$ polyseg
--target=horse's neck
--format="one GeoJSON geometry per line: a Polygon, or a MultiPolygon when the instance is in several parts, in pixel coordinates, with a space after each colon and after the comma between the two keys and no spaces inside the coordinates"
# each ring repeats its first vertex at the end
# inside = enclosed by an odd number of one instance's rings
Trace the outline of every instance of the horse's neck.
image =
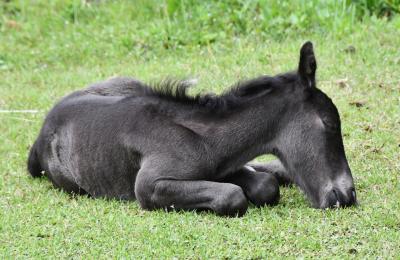
{"type": "Polygon", "coordinates": [[[269,123],[268,121],[272,122],[265,113],[262,107],[250,107],[242,110],[214,123],[208,132],[208,137],[212,142],[214,149],[215,156],[222,158],[231,158],[238,161],[239,165],[243,159],[243,161],[250,160],[259,155],[270,152],[273,147],[268,133],[275,132],[274,125],[269,123]]]}
{"type": "Polygon", "coordinates": [[[274,149],[274,139],[279,130],[280,121],[284,113],[285,102],[266,102],[261,99],[250,104],[245,105],[239,109],[224,113],[225,114],[212,115],[205,113],[200,113],[196,112],[190,113],[186,110],[183,117],[176,118],[175,123],[190,130],[192,132],[200,136],[208,148],[210,160],[217,162],[225,161],[227,164],[231,163],[237,166],[247,162],[262,154],[269,153],[274,149]],[[278,121],[276,117],[280,117],[278,121]]]}

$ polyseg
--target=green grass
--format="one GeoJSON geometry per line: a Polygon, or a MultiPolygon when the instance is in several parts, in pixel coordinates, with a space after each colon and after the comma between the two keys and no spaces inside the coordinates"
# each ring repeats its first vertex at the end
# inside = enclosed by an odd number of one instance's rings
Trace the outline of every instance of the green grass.
{"type": "MultiPolygon", "coordinates": [[[[300,19],[291,18],[293,23],[279,22],[278,17],[286,17],[278,8],[279,1],[274,1],[265,23],[248,22],[259,1],[252,1],[248,8],[238,3],[236,12],[225,2],[214,3],[215,10],[207,4],[184,4],[178,1],[167,1],[161,6],[144,0],[130,4],[126,1],[95,2],[71,1],[16,1],[0,3],[0,109],[36,109],[41,111],[35,114],[0,113],[0,258],[72,258],[235,258],[298,257],[335,258],[400,258],[400,48],[400,17],[392,16],[390,20],[373,17],[357,17],[356,6],[339,5],[326,7],[327,11],[300,19]],[[46,113],[60,97],[90,83],[116,75],[127,75],[151,82],[170,75],[177,78],[196,77],[201,80],[194,92],[221,91],[238,80],[262,74],[273,74],[296,68],[299,48],[306,39],[315,42],[318,64],[318,86],[333,99],[341,114],[345,147],[356,185],[360,207],[337,210],[316,210],[311,208],[300,191],[295,188],[281,188],[281,202],[275,207],[253,208],[242,218],[221,218],[209,213],[182,212],[168,213],[161,211],[149,212],[141,210],[136,202],[123,202],[70,196],[53,188],[47,180],[29,178],[25,164],[29,147],[36,137],[46,113]],[[354,46],[355,52],[345,51],[350,46],[354,46]],[[190,16],[192,11],[199,15],[190,16]],[[326,23],[316,23],[322,19],[326,23]]],[[[310,6],[304,5],[296,15],[311,14],[318,1],[311,1],[310,6]]]]}

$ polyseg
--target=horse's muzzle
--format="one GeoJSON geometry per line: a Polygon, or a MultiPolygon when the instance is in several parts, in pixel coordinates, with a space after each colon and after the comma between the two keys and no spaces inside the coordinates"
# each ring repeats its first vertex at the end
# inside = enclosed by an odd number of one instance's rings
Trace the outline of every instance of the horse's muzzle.
{"type": "Polygon", "coordinates": [[[352,187],[343,192],[337,188],[333,188],[330,192],[328,192],[326,200],[327,203],[326,208],[332,208],[347,207],[357,205],[357,201],[355,189],[356,188],[352,187]]]}

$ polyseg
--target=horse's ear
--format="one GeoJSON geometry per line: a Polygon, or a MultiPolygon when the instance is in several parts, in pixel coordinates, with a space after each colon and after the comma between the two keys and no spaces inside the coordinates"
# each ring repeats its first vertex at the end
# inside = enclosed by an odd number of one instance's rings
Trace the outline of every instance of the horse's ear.
{"type": "Polygon", "coordinates": [[[300,51],[300,58],[298,70],[298,73],[301,78],[303,83],[308,87],[315,87],[315,74],[317,67],[317,65],[313,49],[313,44],[309,41],[305,43],[304,43],[300,51]]]}

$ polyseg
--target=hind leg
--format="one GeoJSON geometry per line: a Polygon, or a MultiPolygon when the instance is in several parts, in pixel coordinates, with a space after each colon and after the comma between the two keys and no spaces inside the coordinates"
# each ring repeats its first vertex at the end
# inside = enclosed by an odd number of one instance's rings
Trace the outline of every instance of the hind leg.
{"type": "Polygon", "coordinates": [[[247,199],[242,190],[239,186],[229,183],[223,183],[195,180],[177,180],[170,177],[161,177],[153,168],[142,167],[137,176],[135,184],[135,195],[142,208],[149,210],[158,209],[181,210],[210,210],[221,216],[242,216],[246,211],[248,206],[247,199]]]}
{"type": "Polygon", "coordinates": [[[240,186],[243,190],[246,196],[253,204],[257,206],[272,205],[276,205],[278,202],[280,197],[279,184],[277,180],[274,175],[268,173],[262,172],[255,172],[244,167],[222,181],[227,182],[240,186]]]}
{"type": "Polygon", "coordinates": [[[62,175],[60,175],[56,177],[53,176],[48,178],[52,181],[52,182],[55,187],[60,189],[68,193],[73,194],[81,195],[85,195],[88,193],[87,192],[74,182],[72,181],[68,178],[62,175]]]}
{"type": "Polygon", "coordinates": [[[61,172],[52,170],[51,173],[45,173],[47,177],[48,177],[55,187],[60,189],[66,192],[72,194],[85,195],[88,193],[78,185],[72,178],[65,175],[61,172]]]}
{"type": "Polygon", "coordinates": [[[72,177],[65,173],[61,170],[60,166],[55,166],[60,163],[53,159],[50,163],[51,170],[45,170],[48,165],[43,169],[39,161],[38,155],[40,150],[38,152],[38,146],[39,138],[35,142],[31,148],[28,159],[28,170],[33,177],[39,177],[43,176],[43,172],[49,179],[55,187],[65,191],[69,193],[83,195],[88,193],[81,188],[74,180],[72,177]]]}
{"type": "Polygon", "coordinates": [[[293,184],[292,178],[281,162],[278,160],[274,160],[266,163],[261,163],[251,162],[245,165],[255,170],[255,171],[269,173],[274,175],[277,179],[279,183],[279,185],[284,186],[288,186],[293,184]]]}

